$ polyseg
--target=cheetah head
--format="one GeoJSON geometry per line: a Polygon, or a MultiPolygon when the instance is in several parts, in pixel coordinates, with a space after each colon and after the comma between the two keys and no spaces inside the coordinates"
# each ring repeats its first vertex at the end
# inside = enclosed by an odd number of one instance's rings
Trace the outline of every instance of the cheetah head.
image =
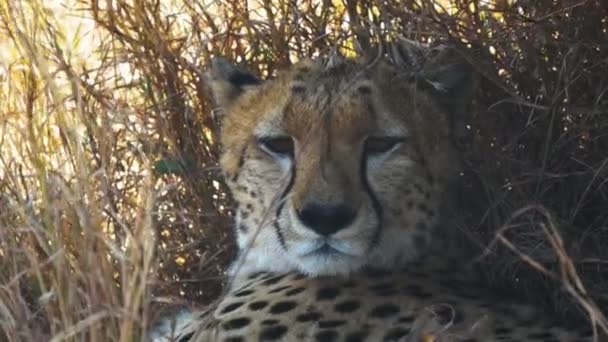
{"type": "Polygon", "coordinates": [[[264,81],[221,58],[214,60],[207,77],[222,120],[222,168],[237,205],[236,232],[242,260],[233,267],[234,272],[273,271],[278,272],[297,271],[312,275],[348,274],[362,267],[394,268],[404,265],[424,251],[438,222],[438,213],[443,188],[458,172],[458,158],[452,142],[452,126],[465,113],[472,93],[471,68],[453,48],[428,49],[402,44],[394,47],[392,52],[373,60],[331,58],[301,61],[272,79],[264,81]]]}

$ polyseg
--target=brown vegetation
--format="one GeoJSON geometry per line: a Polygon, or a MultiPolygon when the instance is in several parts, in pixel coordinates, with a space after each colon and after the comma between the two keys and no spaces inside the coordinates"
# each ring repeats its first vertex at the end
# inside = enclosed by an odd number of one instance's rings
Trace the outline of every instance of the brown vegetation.
{"type": "Polygon", "coordinates": [[[244,1],[233,0],[201,1],[125,0],[64,2],[66,8],[38,0],[25,2],[0,0],[0,340],[16,341],[27,340],[138,340],[157,304],[185,301],[204,303],[217,295],[223,281],[222,271],[231,255],[230,201],[217,168],[217,126],[201,75],[211,56],[219,53],[267,76],[301,57],[320,55],[338,46],[347,54],[363,53],[399,36],[430,43],[450,41],[459,43],[481,76],[475,106],[468,126],[463,128],[460,143],[466,162],[459,188],[459,230],[479,247],[477,260],[497,288],[527,297],[570,317],[593,321],[595,328],[608,331],[605,315],[608,299],[608,111],[608,9],[602,0],[389,1],[244,1]]]}

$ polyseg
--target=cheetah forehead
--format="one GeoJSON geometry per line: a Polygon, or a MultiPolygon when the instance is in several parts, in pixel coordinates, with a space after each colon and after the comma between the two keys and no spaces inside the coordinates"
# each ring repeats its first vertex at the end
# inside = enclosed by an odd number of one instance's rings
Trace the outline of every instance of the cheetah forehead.
{"type": "Polygon", "coordinates": [[[282,72],[274,79],[267,81],[258,88],[245,92],[236,105],[231,108],[231,114],[226,120],[227,131],[233,129],[257,136],[290,134],[296,136],[319,131],[318,126],[323,121],[329,122],[332,130],[338,135],[350,134],[357,137],[378,133],[385,135],[408,136],[416,124],[407,118],[407,107],[424,106],[429,100],[425,95],[419,94],[416,99],[419,103],[413,104],[414,87],[405,81],[396,89],[394,81],[396,77],[387,65],[368,66],[356,60],[348,60],[339,65],[328,68],[322,61],[304,60],[282,72]],[[396,98],[395,93],[399,94],[397,103],[390,104],[396,98]]]}

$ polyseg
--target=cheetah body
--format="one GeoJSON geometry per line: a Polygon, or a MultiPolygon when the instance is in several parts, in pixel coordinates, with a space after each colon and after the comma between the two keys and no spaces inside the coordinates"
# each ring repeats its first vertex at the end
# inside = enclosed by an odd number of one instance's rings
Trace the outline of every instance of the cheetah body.
{"type": "Polygon", "coordinates": [[[346,341],[414,341],[418,342],[451,341],[591,341],[590,336],[586,336],[553,326],[533,308],[510,302],[479,290],[464,273],[456,274],[453,268],[446,273],[444,269],[430,269],[418,268],[401,270],[406,272],[387,273],[376,270],[368,270],[349,277],[339,276],[310,278],[298,273],[276,275],[267,273],[254,274],[222,300],[210,321],[207,313],[188,318],[188,322],[177,335],[192,341],[346,341]]]}
{"type": "Polygon", "coordinates": [[[212,309],[176,316],[178,321],[165,320],[156,330],[156,340],[232,341],[585,341],[591,338],[551,325],[530,307],[510,303],[480,288],[475,275],[435,241],[446,240],[446,222],[440,224],[439,215],[446,186],[458,176],[459,164],[453,141],[457,123],[465,118],[472,91],[471,68],[453,48],[429,49],[409,44],[395,45],[390,53],[367,59],[345,60],[335,57],[300,62],[271,80],[262,82],[245,71],[218,58],[207,76],[223,122],[221,165],[237,205],[235,234],[241,254],[230,270],[232,280],[229,290],[212,309]]]}

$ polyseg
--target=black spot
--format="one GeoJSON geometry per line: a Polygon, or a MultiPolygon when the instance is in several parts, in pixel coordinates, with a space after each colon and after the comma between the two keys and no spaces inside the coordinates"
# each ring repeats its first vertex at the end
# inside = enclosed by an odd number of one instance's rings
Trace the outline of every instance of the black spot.
{"type": "Polygon", "coordinates": [[[274,325],[279,323],[281,321],[274,319],[266,319],[261,322],[262,325],[274,325]]]}
{"type": "Polygon", "coordinates": [[[285,286],[278,287],[268,292],[269,294],[276,293],[280,292],[291,287],[292,286],[287,285],[285,286]]]}
{"type": "Polygon", "coordinates": [[[266,286],[273,285],[281,281],[286,275],[278,275],[267,279],[261,284],[266,286]]]}
{"type": "Polygon", "coordinates": [[[192,333],[189,333],[180,338],[177,342],[189,342],[190,340],[194,335],[193,331],[192,333]]]}
{"type": "Polygon", "coordinates": [[[391,210],[395,216],[401,216],[403,213],[402,209],[399,207],[391,207],[391,210]]]}
{"type": "Polygon", "coordinates": [[[307,313],[301,314],[296,317],[296,320],[300,322],[304,322],[317,321],[321,318],[321,314],[320,314],[316,312],[309,312],[307,313]]]}
{"type": "Polygon", "coordinates": [[[407,271],[409,276],[413,277],[424,278],[428,278],[429,276],[430,275],[425,272],[421,272],[410,268],[405,268],[404,271],[407,271]]]}
{"type": "Polygon", "coordinates": [[[387,290],[382,290],[375,292],[375,294],[381,297],[388,297],[393,296],[399,293],[400,292],[396,289],[385,289],[387,290]]]}
{"type": "Polygon", "coordinates": [[[369,289],[373,291],[381,291],[389,289],[394,288],[394,286],[393,284],[388,282],[383,282],[385,283],[381,283],[370,286],[369,289]]]}
{"type": "Polygon", "coordinates": [[[238,297],[242,297],[247,296],[255,292],[254,290],[250,289],[245,289],[234,293],[234,296],[238,297]]]}
{"type": "Polygon", "coordinates": [[[388,331],[384,337],[384,341],[396,341],[404,337],[410,333],[410,330],[405,328],[398,327],[392,329],[388,331]]]}
{"type": "Polygon", "coordinates": [[[336,304],[334,308],[336,312],[342,313],[346,313],[355,311],[360,307],[360,303],[354,300],[350,300],[348,301],[344,301],[336,304]]]}
{"type": "Polygon", "coordinates": [[[275,340],[277,340],[284,336],[288,330],[286,326],[282,325],[277,325],[275,326],[270,326],[263,329],[260,334],[260,341],[275,340]]]}
{"type": "Polygon", "coordinates": [[[239,88],[246,85],[255,85],[260,83],[260,80],[252,74],[240,71],[235,71],[228,77],[228,81],[234,85],[235,86],[239,88]]]}
{"type": "Polygon", "coordinates": [[[505,327],[499,327],[501,326],[494,328],[494,333],[499,335],[508,334],[512,332],[512,329],[505,327]]]}
{"type": "Polygon", "coordinates": [[[239,318],[236,318],[223,323],[222,325],[223,329],[228,330],[233,330],[242,328],[246,326],[251,322],[249,318],[243,317],[239,318]]]}
{"type": "Polygon", "coordinates": [[[356,284],[354,281],[350,280],[342,284],[342,287],[347,288],[353,288],[357,285],[356,284]]]}
{"type": "Polygon", "coordinates": [[[365,271],[365,275],[370,278],[375,279],[388,276],[389,274],[390,273],[385,270],[383,270],[375,268],[367,268],[365,271]]]}
{"type": "Polygon", "coordinates": [[[242,342],[244,341],[243,337],[237,336],[235,337],[230,337],[223,340],[223,342],[242,342]]]}
{"type": "MultiPolygon", "coordinates": [[[[247,225],[241,223],[241,224],[238,225],[238,230],[242,233],[247,233],[249,229],[248,229],[247,225]]],[[[242,213],[242,216],[246,216],[245,213],[242,213]]],[[[243,217],[243,219],[246,219],[246,217],[243,217]]]]}
{"type": "Polygon", "coordinates": [[[332,328],[344,325],[345,323],[346,325],[346,321],[342,320],[329,320],[325,321],[321,321],[318,323],[320,328],[332,328]]]}
{"type": "Polygon", "coordinates": [[[425,247],[427,244],[427,239],[425,234],[417,234],[413,236],[413,238],[414,246],[419,247],[425,247]]]}
{"type": "Polygon", "coordinates": [[[375,295],[384,296],[390,296],[394,295],[398,293],[398,290],[390,283],[381,283],[369,287],[369,289],[373,291],[375,295]]]}
{"type": "Polygon", "coordinates": [[[451,289],[460,287],[458,286],[461,285],[462,282],[461,282],[456,279],[448,278],[450,279],[441,279],[438,281],[441,286],[451,289]]]}
{"type": "Polygon", "coordinates": [[[416,223],[415,227],[417,230],[424,231],[426,232],[428,229],[428,225],[424,222],[421,221],[421,222],[416,223]]]}
{"type": "Polygon", "coordinates": [[[267,274],[266,272],[255,272],[257,273],[253,273],[247,277],[250,279],[255,279],[259,277],[261,277],[267,274]]]}
{"type": "Polygon", "coordinates": [[[406,286],[402,289],[406,294],[411,295],[422,299],[426,299],[431,298],[432,294],[425,292],[421,286],[414,284],[406,286]]]}
{"type": "Polygon", "coordinates": [[[461,299],[465,299],[471,301],[473,301],[479,298],[479,297],[478,293],[475,293],[473,289],[467,290],[462,289],[464,288],[460,288],[460,290],[458,294],[461,299]]]}
{"type": "Polygon", "coordinates": [[[306,66],[300,66],[298,69],[299,74],[302,76],[305,74],[310,72],[311,71],[310,67],[306,66]]]}
{"type": "Polygon", "coordinates": [[[367,108],[367,111],[370,113],[375,113],[375,109],[372,103],[370,102],[369,102],[365,104],[367,108]]]}
{"type": "Polygon", "coordinates": [[[249,191],[251,192],[249,193],[252,198],[256,198],[257,197],[257,193],[253,191],[249,191]]]}
{"type": "Polygon", "coordinates": [[[317,299],[320,300],[329,300],[334,299],[340,294],[340,290],[336,288],[330,287],[326,287],[328,288],[323,288],[318,291],[317,295],[317,299]]]}
{"type": "Polygon", "coordinates": [[[268,305],[268,302],[264,301],[257,301],[249,304],[249,309],[253,311],[258,311],[264,308],[268,305]]]}
{"type": "Polygon", "coordinates": [[[391,304],[384,304],[376,307],[372,310],[370,314],[372,317],[383,318],[387,318],[395,315],[399,313],[400,309],[398,306],[391,304]]]}
{"type": "Polygon", "coordinates": [[[338,333],[336,331],[330,330],[324,330],[326,331],[321,331],[315,334],[315,340],[318,342],[331,342],[336,341],[338,337],[338,333]]]}
{"type": "Polygon", "coordinates": [[[290,290],[286,292],[285,291],[285,296],[293,296],[298,294],[304,291],[307,288],[302,287],[298,287],[290,290]]]}
{"type": "Polygon", "coordinates": [[[531,339],[550,339],[555,338],[555,337],[552,332],[548,331],[540,331],[538,332],[529,334],[527,337],[531,339]]]}
{"type": "Polygon", "coordinates": [[[594,333],[593,329],[587,328],[585,328],[580,332],[582,337],[591,337],[595,334],[594,333]]]}
{"type": "Polygon", "coordinates": [[[363,342],[368,335],[369,333],[366,331],[360,331],[356,332],[350,333],[346,336],[345,342],[363,342]]]}
{"type": "Polygon", "coordinates": [[[296,94],[301,94],[305,92],[306,91],[306,87],[301,85],[292,85],[291,87],[291,91],[296,94]]]}
{"type": "MultiPolygon", "coordinates": [[[[231,173],[227,173],[226,176],[228,178],[233,182],[239,181],[238,180],[240,173],[238,170],[237,172],[231,173]]],[[[243,166],[244,162],[244,156],[242,155],[239,159],[239,168],[243,166]]]]}
{"type": "Polygon", "coordinates": [[[284,302],[279,302],[271,306],[269,312],[273,314],[278,314],[287,312],[291,310],[297,306],[297,303],[293,301],[282,301],[284,302]]]}
{"type": "Polygon", "coordinates": [[[245,303],[241,302],[235,302],[237,303],[232,303],[224,307],[220,312],[220,314],[224,314],[229,313],[237,309],[243,305],[245,303]]]}
{"type": "Polygon", "coordinates": [[[402,316],[398,318],[398,322],[401,323],[410,323],[414,322],[415,318],[413,315],[408,315],[406,316],[402,316]]]}
{"type": "Polygon", "coordinates": [[[370,87],[366,85],[362,85],[358,87],[357,90],[360,94],[367,95],[371,94],[372,91],[370,87]]]}

